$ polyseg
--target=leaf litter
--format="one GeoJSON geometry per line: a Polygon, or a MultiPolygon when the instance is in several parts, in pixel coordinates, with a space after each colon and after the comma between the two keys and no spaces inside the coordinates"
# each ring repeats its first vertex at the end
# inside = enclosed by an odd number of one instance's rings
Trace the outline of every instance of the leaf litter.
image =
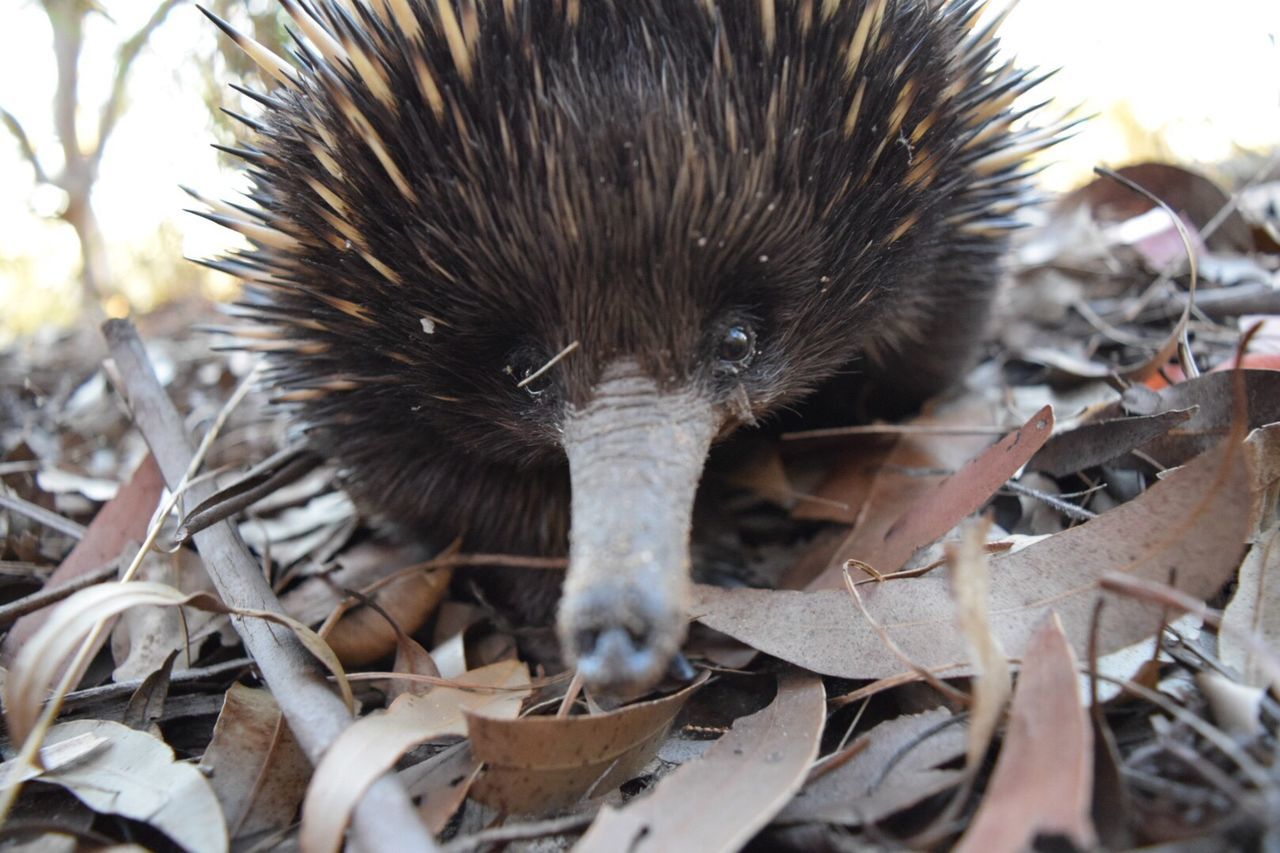
{"type": "MultiPolygon", "coordinates": [[[[1245,205],[1202,234],[1228,195],[1194,172],[1154,164],[1120,171],[1182,212],[1200,273],[1192,309],[1183,239],[1155,204],[1105,178],[1060,203],[1019,243],[990,354],[959,390],[901,423],[764,437],[714,478],[718,504],[694,540],[694,563],[733,569],[747,587],[697,586],[689,653],[702,678],[605,711],[591,697],[565,698],[569,685],[529,635],[470,593],[466,572],[483,561],[556,572],[559,562],[392,542],[358,514],[321,460],[288,454],[261,466],[291,440],[255,390],[230,411],[204,465],[216,482],[163,519],[143,577],[111,581],[146,535],[177,458],[143,419],[137,424],[75,338],[44,351],[17,345],[0,391],[8,418],[0,427],[0,600],[9,756],[2,785],[15,817],[46,814],[70,833],[126,842],[140,828],[155,842],[196,850],[291,845],[332,851],[348,837],[375,850],[378,826],[403,849],[522,847],[604,849],[804,849],[858,845],[1014,850],[1051,836],[1081,847],[1171,843],[1249,846],[1275,833],[1276,652],[1280,387],[1275,348],[1277,256],[1261,204],[1245,205]],[[269,582],[248,600],[226,583],[223,544],[181,528],[184,512],[205,531],[230,523],[253,550],[243,560],[269,582]],[[309,663],[307,648],[334,674],[351,670],[350,704],[298,700],[348,684],[309,663]],[[56,804],[59,786],[84,800],[89,822],[56,804]],[[253,635],[305,649],[271,660],[253,635]],[[1262,320],[1242,358],[1235,347],[1262,320]],[[41,710],[62,709],[45,729],[41,710]]],[[[166,396],[207,425],[254,367],[241,356],[211,356],[205,339],[144,330],[166,396]]],[[[184,304],[160,329],[196,326],[208,308],[184,304]]],[[[52,843],[54,825],[28,831],[52,843]]]]}

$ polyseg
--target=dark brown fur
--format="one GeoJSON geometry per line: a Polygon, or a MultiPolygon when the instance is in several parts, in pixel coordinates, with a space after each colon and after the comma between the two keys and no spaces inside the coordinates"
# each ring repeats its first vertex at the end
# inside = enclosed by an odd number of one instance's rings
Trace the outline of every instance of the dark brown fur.
{"type": "Polygon", "coordinates": [[[585,404],[604,364],[627,355],[669,386],[695,385],[717,400],[742,394],[758,419],[797,405],[831,380],[862,373],[909,402],[937,392],[970,362],[987,310],[1013,210],[1026,185],[1025,156],[1050,135],[1011,129],[1013,96],[1032,86],[1028,73],[994,65],[995,39],[974,29],[972,0],[709,2],[686,0],[430,2],[355,3],[354,14],[334,0],[285,4],[300,22],[324,30],[347,58],[326,58],[316,40],[298,46],[298,70],[268,95],[247,155],[257,206],[240,219],[271,228],[272,237],[230,220],[257,248],[216,263],[251,282],[240,312],[268,329],[246,345],[273,352],[271,379],[318,449],[343,465],[348,486],[365,509],[412,537],[466,535],[470,548],[563,554],[567,529],[568,485],[559,433],[566,406],[585,404]],[[745,318],[759,330],[758,355],[745,373],[727,375],[715,367],[714,347],[727,326],[745,318]],[[554,368],[534,395],[516,381],[575,341],[579,347],[554,368]]]}

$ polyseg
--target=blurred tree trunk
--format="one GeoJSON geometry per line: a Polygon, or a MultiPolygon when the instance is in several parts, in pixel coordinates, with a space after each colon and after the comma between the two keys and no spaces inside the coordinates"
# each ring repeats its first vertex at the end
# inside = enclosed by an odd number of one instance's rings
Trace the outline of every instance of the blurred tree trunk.
{"type": "Polygon", "coordinates": [[[49,173],[19,119],[0,107],[0,116],[17,142],[25,159],[32,165],[37,183],[55,187],[66,193],[66,205],[58,216],[75,230],[80,249],[81,267],[80,282],[85,306],[97,319],[103,315],[101,299],[110,286],[111,278],[105,245],[92,202],[92,193],[106,146],[123,110],[130,70],[153,33],[163,24],[171,10],[184,0],[162,0],[144,25],[119,46],[109,95],[101,108],[90,140],[82,139],[77,116],[83,109],[79,96],[80,60],[85,38],[85,24],[90,14],[106,14],[96,0],[39,0],[51,24],[57,80],[53,106],[54,125],[64,160],[57,174],[49,173]]]}

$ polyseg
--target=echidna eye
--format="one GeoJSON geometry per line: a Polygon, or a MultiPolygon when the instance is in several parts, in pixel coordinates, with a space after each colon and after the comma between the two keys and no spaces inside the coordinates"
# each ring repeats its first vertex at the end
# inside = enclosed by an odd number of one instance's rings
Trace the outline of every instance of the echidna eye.
{"type": "Polygon", "coordinates": [[[538,362],[527,353],[520,353],[512,357],[504,371],[516,381],[517,388],[521,389],[533,397],[539,397],[552,386],[552,370],[543,370],[545,362],[538,362]]]}
{"type": "Polygon", "coordinates": [[[750,328],[742,325],[735,325],[726,329],[717,347],[717,358],[727,366],[738,368],[744,367],[754,354],[755,350],[755,336],[750,328]]]}
{"type": "Polygon", "coordinates": [[[533,376],[538,369],[534,367],[530,367],[523,370],[523,374],[520,379],[524,389],[530,396],[537,397],[543,394],[551,386],[551,380],[550,371],[543,372],[541,375],[533,376]]]}

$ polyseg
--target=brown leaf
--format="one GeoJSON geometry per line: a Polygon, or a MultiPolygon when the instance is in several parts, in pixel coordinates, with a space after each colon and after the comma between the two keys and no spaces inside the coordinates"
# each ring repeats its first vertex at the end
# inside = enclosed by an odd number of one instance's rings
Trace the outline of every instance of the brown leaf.
{"type": "Polygon", "coordinates": [[[825,693],[821,678],[793,671],[780,678],[776,699],[765,709],[736,721],[731,729],[700,757],[686,763],[660,781],[651,794],[620,809],[605,807],[575,849],[581,853],[592,851],[662,851],[680,849],[704,851],[732,851],[740,849],[760,829],[765,826],[803,784],[807,770],[817,754],[825,716],[825,693]]]}
{"type": "Polygon", "coordinates": [[[311,774],[311,766],[286,724],[279,708],[269,691],[233,684],[227,692],[210,742],[200,762],[222,807],[231,839],[238,839],[283,829],[292,824],[311,774]]]}
{"type": "Polygon", "coordinates": [[[502,720],[468,713],[467,724],[476,758],[485,763],[487,769],[473,787],[472,798],[505,813],[537,813],[568,807],[583,798],[606,793],[634,776],[652,758],[686,700],[706,681],[706,673],[676,694],[602,714],[570,717],[528,717],[516,720],[502,720]]]}
{"type": "Polygon", "coordinates": [[[1066,835],[1081,849],[1091,849],[1096,835],[1090,817],[1093,749],[1091,725],[1083,706],[1076,669],[1077,660],[1055,614],[1050,614],[1028,645],[1011,705],[1009,726],[985,796],[969,828],[956,849],[958,853],[1017,853],[1028,848],[1037,834],[1066,835]]]}
{"type": "Polygon", "coordinates": [[[966,731],[944,706],[918,714],[902,716],[880,724],[861,737],[850,749],[866,744],[852,759],[808,784],[783,811],[777,820],[784,823],[815,822],[837,823],[850,826],[877,822],[942,791],[958,782],[962,774],[959,770],[936,769],[966,753],[966,731]]]}
{"type": "MultiPolygon", "coordinates": [[[[102,507],[91,522],[84,536],[49,579],[47,588],[54,588],[117,558],[128,541],[142,541],[145,537],[150,520],[158,505],[164,482],[153,457],[148,455],[113,499],[102,507]]],[[[44,610],[24,616],[15,622],[5,638],[0,653],[0,665],[11,667],[19,652],[30,638],[48,618],[49,610],[44,610]]]]}
{"type": "MultiPolygon", "coordinates": [[[[390,616],[401,631],[411,633],[417,630],[438,606],[448,587],[453,572],[447,568],[431,571],[409,571],[390,578],[368,593],[390,616]]],[[[352,666],[367,665],[387,655],[397,647],[397,631],[381,615],[367,607],[356,607],[342,616],[324,637],[344,664],[352,666]]]]}
{"type": "MultiPolygon", "coordinates": [[[[1180,590],[1202,600],[1215,594],[1234,574],[1257,508],[1250,467],[1239,445],[1211,451],[1170,474],[1139,497],[1087,523],[992,559],[990,601],[993,631],[1009,655],[1020,657],[1038,622],[1051,608],[1059,612],[1074,649],[1085,650],[1098,579],[1113,571],[1164,581],[1175,570],[1180,590]]],[[[882,644],[874,628],[861,618],[844,591],[795,592],[782,590],[726,589],[698,586],[691,611],[697,620],[760,650],[816,672],[856,679],[884,679],[903,673],[903,663],[882,644]]],[[[917,666],[952,667],[951,674],[966,671],[964,646],[954,629],[954,610],[945,579],[934,574],[860,586],[869,612],[917,666]]],[[[1140,601],[1114,600],[1104,618],[1100,655],[1124,648],[1156,632],[1160,615],[1140,601]]]]}
{"type": "Polygon", "coordinates": [[[439,834],[466,798],[481,768],[481,764],[474,756],[468,742],[464,741],[453,745],[429,759],[402,771],[399,775],[411,797],[420,800],[419,814],[432,834],[439,834]]]}
{"type": "Polygon", "coordinates": [[[981,508],[999,488],[1020,469],[1051,436],[1054,421],[1051,407],[1045,406],[1028,420],[1026,424],[987,449],[950,477],[919,495],[902,515],[877,538],[866,533],[862,526],[857,527],[838,551],[833,565],[810,585],[810,589],[830,588],[839,581],[845,560],[854,559],[867,564],[882,575],[898,571],[917,550],[939,539],[970,514],[981,508]]]}

